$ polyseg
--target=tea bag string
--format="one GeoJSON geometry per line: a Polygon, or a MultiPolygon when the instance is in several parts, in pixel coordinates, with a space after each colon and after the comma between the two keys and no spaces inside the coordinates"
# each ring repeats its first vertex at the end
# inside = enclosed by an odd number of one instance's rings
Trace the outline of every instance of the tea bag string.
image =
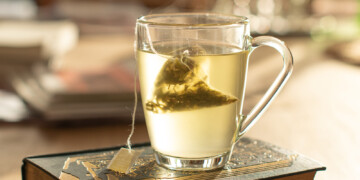
{"type": "Polygon", "coordinates": [[[137,71],[135,67],[134,83],[134,105],[133,109],[132,118],[131,131],[127,139],[127,146],[130,154],[131,150],[131,140],[130,142],[132,135],[133,137],[135,126],[135,119],[137,107],[138,100],[137,89],[137,71]]]}
{"type": "Polygon", "coordinates": [[[145,26],[144,24],[147,39],[149,43],[150,47],[150,50],[157,55],[162,57],[165,58],[169,58],[167,57],[166,56],[161,54],[156,51],[153,45],[152,40],[148,26],[148,24],[146,24],[145,26]]]}
{"type": "MultiPolygon", "coordinates": [[[[135,128],[135,119],[137,108],[138,99],[137,88],[137,56],[135,62],[134,79],[134,104],[132,116],[131,130],[129,135],[127,139],[127,145],[129,153],[131,153],[131,137],[133,136],[135,128]]],[[[134,50],[136,56],[137,46],[137,42],[135,42],[134,45],[134,50]]],[[[135,35],[137,39],[137,28],[135,28],[135,35]]]]}
{"type": "MultiPolygon", "coordinates": [[[[155,48],[154,47],[152,39],[150,33],[148,26],[148,24],[146,24],[145,26],[144,24],[147,39],[149,43],[150,47],[150,50],[157,55],[166,59],[169,59],[169,57],[157,52],[155,48]]],[[[183,60],[184,58],[188,58],[188,56],[190,56],[189,50],[184,50],[180,55],[180,62],[184,65],[191,71],[193,72],[192,68],[189,67],[188,64],[186,64],[183,60]]]]}
{"type": "MultiPolygon", "coordinates": [[[[131,137],[133,136],[135,128],[135,119],[137,107],[138,100],[137,87],[137,61],[136,59],[135,63],[134,78],[134,105],[133,109],[132,118],[131,130],[129,135],[127,139],[127,145],[129,153],[131,152],[131,137]]],[[[160,56],[165,57],[157,52],[154,48],[151,39],[150,34],[148,29],[148,25],[145,25],[145,29],[150,46],[150,49],[156,54],[160,56]]],[[[136,55],[137,47],[137,43],[135,42],[134,49],[136,55]]],[[[137,32],[135,29],[135,33],[137,37],[137,32]]]]}

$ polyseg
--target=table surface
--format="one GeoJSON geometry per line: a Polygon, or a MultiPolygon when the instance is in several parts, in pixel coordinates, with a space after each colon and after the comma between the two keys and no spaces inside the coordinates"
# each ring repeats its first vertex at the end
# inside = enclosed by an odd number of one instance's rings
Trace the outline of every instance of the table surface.
{"type": "MultiPolygon", "coordinates": [[[[292,51],[295,64],[292,76],[282,91],[273,102],[257,123],[246,135],[255,138],[269,142],[300,153],[319,161],[327,167],[326,171],[317,173],[316,179],[357,179],[360,175],[359,163],[360,159],[359,149],[360,145],[360,111],[358,111],[360,99],[360,67],[345,63],[324,53],[325,43],[315,42],[306,37],[295,37],[291,38],[283,38],[292,51]]],[[[89,123],[85,121],[81,123],[61,125],[57,124],[33,122],[13,123],[0,123],[0,179],[4,180],[21,179],[20,168],[24,157],[36,155],[114,146],[124,144],[130,131],[130,119],[122,122],[103,122],[89,123]]],[[[252,53],[250,61],[244,112],[247,113],[267,89],[281,67],[281,56],[269,48],[259,48],[252,53]]],[[[138,122],[132,139],[133,143],[148,142],[148,137],[145,123],[138,122]]],[[[116,38],[109,38],[116,42],[116,38]]],[[[131,43],[131,38],[126,39],[131,43]]]]}

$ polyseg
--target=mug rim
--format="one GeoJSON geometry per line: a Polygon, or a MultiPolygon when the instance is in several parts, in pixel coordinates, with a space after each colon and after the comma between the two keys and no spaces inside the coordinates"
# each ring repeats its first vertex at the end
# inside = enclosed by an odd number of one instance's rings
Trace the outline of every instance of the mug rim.
{"type": "Polygon", "coordinates": [[[185,26],[183,27],[190,26],[194,27],[221,26],[231,26],[235,25],[236,26],[241,25],[245,25],[249,23],[249,19],[247,17],[243,16],[232,15],[219,13],[201,13],[196,12],[194,13],[169,13],[151,14],[142,16],[137,19],[137,23],[144,24],[159,26],[185,26]],[[228,22],[214,23],[199,24],[193,23],[173,23],[161,22],[157,22],[151,19],[163,17],[167,17],[171,16],[178,17],[181,16],[202,16],[207,17],[211,16],[217,18],[223,17],[223,20],[226,16],[228,18],[227,21],[228,22]]]}

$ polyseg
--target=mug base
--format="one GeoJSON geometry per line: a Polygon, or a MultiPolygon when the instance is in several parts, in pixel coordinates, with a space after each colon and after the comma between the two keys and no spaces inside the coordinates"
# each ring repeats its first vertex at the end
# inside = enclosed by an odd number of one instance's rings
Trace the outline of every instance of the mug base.
{"type": "Polygon", "coordinates": [[[203,171],[212,170],[224,167],[225,165],[228,161],[230,156],[230,152],[229,152],[219,155],[211,157],[197,158],[187,158],[175,157],[163,154],[154,150],[154,153],[157,164],[172,170],[187,171],[203,171]]]}

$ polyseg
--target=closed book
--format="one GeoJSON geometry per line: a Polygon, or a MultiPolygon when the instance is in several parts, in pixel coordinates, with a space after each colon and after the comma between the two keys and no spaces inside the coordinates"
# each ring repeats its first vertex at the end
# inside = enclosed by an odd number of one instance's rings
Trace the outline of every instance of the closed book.
{"type": "Polygon", "coordinates": [[[62,56],[73,48],[78,43],[78,27],[73,22],[66,20],[47,21],[21,20],[0,20],[0,64],[27,65],[41,61],[49,60],[55,58],[62,56]]]}
{"type": "Polygon", "coordinates": [[[298,179],[313,179],[317,171],[326,169],[323,165],[312,159],[292,151],[287,150],[265,142],[247,137],[244,137],[235,145],[233,153],[229,162],[224,168],[210,171],[176,171],[167,169],[156,164],[151,148],[149,143],[133,145],[133,148],[142,151],[142,153],[130,170],[129,174],[124,174],[113,171],[107,169],[107,166],[116,153],[121,147],[114,147],[99,149],[74,152],[27,157],[23,159],[22,176],[24,180],[61,179],[93,179],[102,180],[125,179],[279,179],[283,180],[298,179]]]}
{"type": "MultiPolygon", "coordinates": [[[[32,109],[39,114],[46,120],[51,121],[76,120],[110,118],[118,119],[120,118],[131,117],[132,112],[135,101],[134,90],[134,74],[125,65],[133,60],[129,60],[125,60],[120,63],[115,64],[110,67],[95,70],[85,71],[73,71],[67,70],[51,71],[42,65],[36,65],[29,69],[20,69],[11,74],[11,84],[13,88],[21,98],[23,98],[32,109]]],[[[143,113],[140,101],[136,113],[137,119],[143,120],[143,113]]],[[[140,99],[139,88],[137,88],[138,96],[138,102],[140,99]]]]}

